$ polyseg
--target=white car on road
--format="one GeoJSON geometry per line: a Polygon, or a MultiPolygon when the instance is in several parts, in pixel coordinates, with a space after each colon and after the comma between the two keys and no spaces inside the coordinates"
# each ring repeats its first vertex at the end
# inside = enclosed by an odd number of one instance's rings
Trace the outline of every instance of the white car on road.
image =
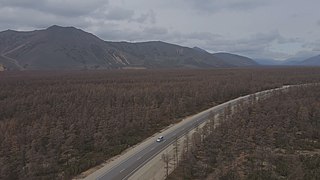
{"type": "Polygon", "coordinates": [[[160,142],[164,140],[164,138],[165,137],[161,136],[157,138],[156,142],[160,142]]]}

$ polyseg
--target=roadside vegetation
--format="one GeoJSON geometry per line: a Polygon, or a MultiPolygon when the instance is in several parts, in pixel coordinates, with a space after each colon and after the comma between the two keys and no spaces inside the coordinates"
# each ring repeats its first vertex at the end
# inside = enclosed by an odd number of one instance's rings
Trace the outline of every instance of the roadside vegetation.
{"type": "MultiPolygon", "coordinates": [[[[183,155],[184,159],[179,166],[167,179],[171,180],[190,179],[220,179],[224,180],[241,179],[251,180],[296,179],[315,180],[320,178],[320,85],[293,88],[287,93],[279,92],[274,96],[268,99],[261,100],[251,105],[242,107],[233,115],[224,114],[223,117],[227,117],[211,134],[206,136],[202,142],[198,141],[195,146],[183,155]]],[[[200,135],[209,134],[202,131],[200,135]]],[[[191,140],[195,141],[195,137],[191,140]]]]}
{"type": "MultiPolygon", "coordinates": [[[[178,121],[187,116],[239,96],[288,84],[299,84],[313,82],[320,82],[320,68],[260,68],[256,69],[227,69],[205,70],[130,70],[108,71],[56,72],[0,72],[0,179],[68,179],[94,166],[132,146],[167,126],[178,121]]],[[[212,150],[205,152],[214,154],[218,151],[224,153],[233,153],[233,149],[238,147],[232,144],[233,140],[242,141],[235,137],[225,145],[203,148],[212,150]]],[[[277,130],[279,138],[279,153],[291,147],[292,143],[280,138],[286,137],[285,133],[277,130]]],[[[209,161],[229,162],[239,154],[235,154],[226,161],[213,157],[209,161]]],[[[255,121],[251,120],[250,127],[252,133],[256,133],[255,126],[255,121]]],[[[208,172],[212,173],[215,165],[208,162],[208,172]]],[[[309,105],[302,109],[307,112],[315,110],[309,105]]],[[[302,132],[301,136],[305,137],[304,130],[299,128],[292,133],[302,132]]],[[[252,136],[250,142],[254,143],[261,136],[252,136]]],[[[304,165],[315,167],[313,160],[304,165]]],[[[301,141],[309,146],[313,143],[309,141],[301,141]]],[[[248,161],[254,168],[256,161],[248,161]]],[[[289,125],[287,121],[282,123],[284,128],[289,125]]],[[[288,156],[278,156],[281,158],[291,160],[288,156]]],[[[253,111],[257,117],[260,114],[258,110],[253,111]]],[[[243,149],[249,147],[252,151],[257,148],[244,146],[243,149]]],[[[262,169],[256,169],[257,173],[263,173],[262,169]]],[[[227,134],[219,134],[225,139],[227,134]]],[[[246,150],[242,157],[247,158],[246,150]]],[[[256,117],[250,114],[250,120],[256,117]]],[[[283,168],[288,168],[288,174],[290,169],[283,164],[283,168]]],[[[264,118],[269,119],[268,112],[264,118]]],[[[237,172],[229,171],[236,176],[237,172]]],[[[195,177],[190,173],[187,177],[195,177]]],[[[308,162],[308,155],[304,161],[308,162]]],[[[215,143],[207,143],[213,146],[215,143]]],[[[207,173],[198,177],[204,177],[207,173]]],[[[284,112],[283,117],[288,114],[284,112]]],[[[256,153],[261,153],[259,149],[256,153]]]]}

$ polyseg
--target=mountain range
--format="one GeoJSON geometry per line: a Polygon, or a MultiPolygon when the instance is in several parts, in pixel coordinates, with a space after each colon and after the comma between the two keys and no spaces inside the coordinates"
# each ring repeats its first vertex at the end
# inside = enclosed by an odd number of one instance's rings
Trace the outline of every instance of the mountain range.
{"type": "Polygon", "coordinates": [[[312,57],[300,62],[298,62],[299,65],[314,66],[320,66],[320,55],[312,57]]]}
{"type": "Polygon", "coordinates": [[[31,31],[18,31],[8,30],[0,32],[0,64],[8,70],[62,70],[71,69],[75,70],[84,69],[107,69],[130,68],[210,68],[233,67],[255,66],[259,65],[255,61],[249,58],[237,55],[226,53],[220,53],[212,54],[198,47],[190,48],[158,41],[134,43],[124,42],[115,42],[105,41],[92,34],[73,27],[62,27],[54,25],[46,29],[31,31]]]}
{"type": "Polygon", "coordinates": [[[320,66],[320,55],[318,55],[316,56],[305,59],[306,58],[291,58],[286,60],[280,61],[281,60],[265,59],[255,59],[255,61],[261,65],[266,65],[279,66],[283,65],[281,66],[320,66]]]}

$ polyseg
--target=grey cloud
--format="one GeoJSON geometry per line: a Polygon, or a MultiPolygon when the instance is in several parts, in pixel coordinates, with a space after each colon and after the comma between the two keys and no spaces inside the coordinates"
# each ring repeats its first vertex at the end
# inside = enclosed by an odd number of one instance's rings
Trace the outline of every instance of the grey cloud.
{"type": "Polygon", "coordinates": [[[134,11],[132,10],[125,9],[118,7],[113,7],[115,8],[111,8],[106,14],[107,19],[112,20],[128,20],[132,18],[134,14],[134,11]]]}
{"type": "Polygon", "coordinates": [[[271,43],[264,44],[257,42],[249,42],[246,40],[240,40],[236,41],[230,40],[225,40],[227,41],[222,41],[221,40],[219,44],[206,44],[206,47],[212,49],[216,52],[228,52],[246,56],[252,58],[264,58],[285,59],[289,57],[289,54],[280,52],[276,52],[271,50],[270,51],[271,43]]]}
{"type": "Polygon", "coordinates": [[[35,0],[0,0],[0,5],[3,7],[19,8],[26,9],[30,9],[40,11],[46,13],[62,16],[82,16],[87,14],[108,4],[108,1],[104,0],[92,0],[88,1],[70,0],[41,0],[43,1],[35,0]]]}
{"type": "Polygon", "coordinates": [[[170,32],[169,30],[164,27],[152,26],[148,26],[135,28],[129,29],[130,28],[125,28],[116,23],[110,24],[111,23],[108,23],[104,24],[100,24],[98,29],[89,29],[93,33],[97,35],[101,38],[105,40],[118,41],[124,41],[137,42],[155,40],[169,41],[170,40],[177,40],[178,35],[175,33],[170,32]]]}
{"type": "Polygon", "coordinates": [[[92,23],[84,18],[81,19],[76,17],[64,17],[46,13],[43,12],[30,9],[26,9],[22,10],[21,8],[17,7],[13,8],[7,7],[3,8],[0,8],[0,26],[2,30],[7,29],[25,30],[32,29],[46,28],[54,24],[65,26],[73,26],[81,28],[86,27],[92,23]],[[34,18],[29,18],[31,17],[36,17],[34,18]]]}
{"type": "Polygon", "coordinates": [[[100,25],[109,21],[121,21],[125,20],[130,21],[133,17],[135,13],[133,10],[116,7],[108,4],[108,1],[102,0],[81,1],[79,0],[46,0],[42,1],[34,0],[0,0],[0,30],[10,29],[23,30],[45,28],[55,24],[63,26],[74,26],[80,28],[86,29],[91,26],[100,25]]]}
{"type": "Polygon", "coordinates": [[[121,21],[125,20],[129,22],[134,22],[142,24],[147,23],[155,24],[156,22],[156,15],[153,10],[148,11],[145,13],[137,14],[134,10],[122,8],[123,7],[104,7],[106,8],[102,8],[98,9],[90,14],[90,16],[97,19],[110,20],[121,21]]]}
{"type": "MultiPolygon", "coordinates": [[[[268,1],[262,0],[178,0],[171,1],[167,0],[158,1],[142,0],[133,1],[127,0],[56,0],[0,0],[0,30],[11,29],[26,30],[45,28],[54,24],[65,26],[74,26],[85,30],[97,35],[105,40],[115,40],[138,41],[159,40],[191,47],[198,46],[212,52],[223,51],[245,55],[251,57],[263,56],[268,57],[284,57],[288,54],[274,51],[282,51],[293,54],[304,44],[300,49],[320,52],[320,42],[313,40],[319,33],[314,30],[314,34],[306,33],[306,29],[316,29],[320,26],[320,22],[317,18],[317,11],[311,11],[313,16],[308,16],[313,26],[303,23],[308,21],[296,20],[295,24],[289,27],[290,23],[284,25],[278,22],[288,22],[289,15],[297,11],[284,12],[280,10],[287,7],[289,0],[280,1],[272,0],[268,1]],[[302,38],[301,39],[284,37],[280,32],[289,36],[302,38]],[[235,11],[248,11],[251,13],[235,12],[235,11]],[[239,29],[230,29],[230,27],[239,27],[239,29]],[[249,21],[240,22],[244,18],[249,21]],[[279,29],[279,31],[272,31],[272,29],[279,29]],[[268,16],[262,17],[261,13],[268,16]],[[280,46],[282,50],[277,50],[280,46]],[[297,26],[302,28],[293,28],[297,26]],[[255,35],[250,36],[253,32],[255,35]]],[[[298,1],[292,2],[294,6],[311,6],[298,1]]],[[[299,16],[299,18],[308,18],[307,17],[299,16]]],[[[302,10],[307,8],[300,8],[303,15],[302,10]]]]}
{"type": "Polygon", "coordinates": [[[282,42],[284,42],[286,39],[281,36],[278,31],[271,31],[273,32],[263,33],[258,33],[252,36],[248,39],[243,40],[243,42],[252,42],[265,43],[269,43],[273,41],[278,40],[282,42]]]}
{"type": "Polygon", "coordinates": [[[192,32],[194,33],[189,33],[185,35],[188,39],[203,40],[214,40],[221,37],[220,35],[215,34],[208,32],[192,32]]]}
{"type": "Polygon", "coordinates": [[[200,0],[202,1],[196,0],[185,0],[199,11],[202,12],[207,12],[212,13],[223,10],[230,10],[245,11],[266,5],[267,3],[266,1],[262,0],[240,0],[242,1],[236,0],[200,0]]]}
{"type": "MultiPolygon", "coordinates": [[[[51,15],[56,16],[60,20],[72,18],[91,18],[99,19],[120,21],[125,20],[140,23],[144,23],[148,21],[153,24],[156,22],[156,17],[155,12],[151,10],[145,13],[140,14],[138,17],[134,17],[135,11],[131,9],[128,9],[117,6],[112,5],[108,0],[89,0],[91,1],[83,0],[25,0],[0,0],[0,10],[6,8],[19,15],[24,14],[28,16],[26,12],[32,12],[32,15],[37,14],[33,12],[38,11],[38,14],[45,14],[45,18],[51,15]]],[[[26,22],[33,24],[34,19],[31,19],[26,22]]],[[[38,16],[31,16],[34,17],[40,17],[38,16]]]]}
{"type": "Polygon", "coordinates": [[[286,38],[281,35],[276,31],[271,31],[273,32],[265,33],[259,33],[248,38],[238,40],[234,43],[229,46],[227,44],[227,50],[238,53],[243,54],[248,54],[249,56],[256,57],[258,56],[263,57],[275,58],[276,57],[284,58],[288,57],[288,54],[279,52],[275,52],[271,50],[270,49],[273,43],[283,44],[291,42],[295,40],[286,38]]]}
{"type": "Polygon", "coordinates": [[[156,22],[156,15],[154,11],[152,10],[149,11],[145,13],[142,13],[139,17],[135,18],[133,18],[130,20],[136,22],[140,23],[144,23],[148,21],[152,24],[155,24],[156,22]]]}
{"type": "Polygon", "coordinates": [[[21,8],[1,8],[0,11],[0,21],[2,25],[1,27],[3,28],[7,26],[8,28],[9,29],[22,27],[31,26],[30,25],[35,28],[41,27],[46,24],[46,25],[50,25],[46,23],[51,23],[55,24],[57,22],[61,22],[53,20],[56,19],[54,15],[49,14],[45,14],[40,12],[28,9],[29,10],[23,10],[22,12],[21,8]],[[34,18],[30,19],[30,17],[36,17],[38,18],[34,18]],[[19,12],[21,13],[16,13],[19,12]]]}
{"type": "Polygon", "coordinates": [[[87,30],[89,30],[89,32],[93,33],[102,39],[108,41],[128,41],[133,42],[143,40],[145,40],[143,35],[146,35],[140,30],[139,32],[139,30],[124,28],[120,26],[116,23],[103,23],[105,24],[100,24],[95,26],[96,28],[89,27],[87,30]]]}
{"type": "Polygon", "coordinates": [[[264,6],[267,4],[265,1],[257,0],[245,0],[243,1],[239,1],[233,2],[228,5],[225,6],[226,9],[245,10],[253,9],[264,6]]]}
{"type": "Polygon", "coordinates": [[[165,33],[156,33],[157,31],[161,32],[161,28],[150,31],[145,31],[138,33],[140,38],[144,40],[143,37],[150,37],[152,31],[153,38],[169,42],[191,47],[196,46],[202,47],[210,52],[227,52],[234,53],[251,57],[258,57],[279,58],[284,59],[290,56],[288,53],[277,52],[270,50],[273,43],[283,44],[293,42],[297,40],[284,37],[277,31],[272,31],[268,33],[258,33],[249,37],[240,39],[228,39],[221,35],[208,32],[194,32],[190,33],[174,32],[168,31],[165,33]]]}
{"type": "Polygon", "coordinates": [[[141,29],[134,29],[122,28],[118,26],[110,25],[104,25],[109,28],[100,28],[104,30],[99,30],[95,32],[99,37],[105,40],[118,41],[125,41],[136,42],[154,40],[166,40],[170,35],[167,29],[162,27],[148,27],[141,29]]]}
{"type": "Polygon", "coordinates": [[[275,33],[259,34],[246,38],[235,40],[231,40],[219,35],[208,33],[191,33],[189,34],[180,34],[179,39],[173,39],[170,41],[178,42],[187,46],[191,47],[198,46],[210,52],[226,52],[233,53],[246,56],[253,58],[260,58],[264,57],[273,58],[277,59],[278,58],[284,59],[290,56],[288,54],[279,52],[275,52],[269,49],[273,42],[280,41],[277,39],[287,39],[280,36],[275,33]]]}
{"type": "Polygon", "coordinates": [[[312,51],[316,51],[319,52],[320,50],[320,39],[316,39],[318,40],[314,40],[313,42],[309,42],[304,44],[303,47],[311,49],[312,51]]]}
{"type": "MultiPolygon", "coordinates": [[[[278,31],[272,31],[268,33],[259,33],[247,38],[240,39],[236,40],[231,40],[224,37],[220,35],[207,32],[196,32],[188,33],[176,32],[172,32],[165,28],[161,27],[147,27],[140,31],[113,31],[111,36],[116,39],[118,38],[121,39],[130,38],[131,41],[142,41],[154,39],[160,40],[172,43],[176,43],[181,45],[190,47],[197,46],[201,47],[211,52],[229,52],[243,55],[251,57],[258,57],[281,58],[285,58],[289,56],[288,54],[279,52],[275,52],[269,49],[273,43],[280,43],[291,42],[292,40],[284,37],[280,35],[278,31]]],[[[110,37],[110,35],[105,35],[108,36],[110,37]]]]}
{"type": "Polygon", "coordinates": [[[93,11],[102,7],[105,6],[108,1],[98,0],[83,1],[75,0],[66,0],[68,1],[62,0],[48,0],[46,5],[47,9],[54,14],[64,15],[69,16],[83,16],[88,14],[93,11]]]}
{"type": "Polygon", "coordinates": [[[248,39],[247,39],[243,41],[249,42],[253,42],[253,43],[257,42],[259,43],[270,44],[271,42],[275,42],[279,44],[283,44],[294,43],[302,42],[303,41],[298,38],[287,38],[283,36],[277,31],[270,31],[272,32],[264,33],[258,33],[254,35],[248,39]]]}
{"type": "Polygon", "coordinates": [[[292,58],[299,59],[301,60],[309,58],[314,56],[319,55],[319,52],[311,51],[298,51],[297,53],[292,56],[292,58]]]}
{"type": "Polygon", "coordinates": [[[168,33],[168,30],[166,28],[160,27],[147,27],[149,28],[145,28],[143,31],[144,33],[152,35],[164,35],[168,33]]]}
{"type": "Polygon", "coordinates": [[[1,7],[14,7],[27,8],[31,8],[37,6],[43,6],[43,5],[45,1],[28,0],[0,0],[0,3],[1,7]]]}
{"type": "MultiPolygon", "coordinates": [[[[239,39],[235,40],[231,40],[219,35],[207,33],[200,33],[196,36],[192,34],[185,34],[182,38],[190,38],[195,39],[193,38],[197,37],[197,47],[198,46],[202,47],[207,50],[213,52],[229,52],[247,56],[252,57],[258,57],[281,58],[285,58],[289,56],[289,54],[279,52],[275,52],[269,49],[273,43],[281,43],[290,42],[294,40],[290,39],[281,36],[277,31],[273,31],[268,33],[259,33],[247,38],[239,39]]],[[[193,42],[195,41],[190,41],[193,42]]]]}

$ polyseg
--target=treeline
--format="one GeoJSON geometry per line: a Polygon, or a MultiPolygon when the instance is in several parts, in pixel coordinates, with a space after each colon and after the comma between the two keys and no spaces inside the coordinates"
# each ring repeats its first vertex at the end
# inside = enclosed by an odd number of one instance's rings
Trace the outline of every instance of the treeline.
{"type": "MultiPolygon", "coordinates": [[[[234,114],[230,116],[224,114],[223,117],[227,117],[216,129],[201,142],[184,154],[184,160],[176,170],[170,175],[169,180],[188,179],[223,179],[227,180],[236,179],[260,180],[285,179],[299,179],[312,180],[320,179],[320,85],[316,86],[309,86],[291,89],[288,93],[278,92],[275,96],[241,108],[234,114]]],[[[203,136],[205,130],[199,133],[203,136]]]]}
{"type": "Polygon", "coordinates": [[[261,69],[230,69],[208,70],[141,70],[107,71],[59,72],[0,72],[0,179],[69,179],[83,171],[98,164],[146,138],[170,124],[178,122],[181,118],[190,115],[217,104],[239,96],[262,90],[281,86],[285,84],[297,84],[311,82],[320,82],[320,68],[291,68],[261,69]]]}

